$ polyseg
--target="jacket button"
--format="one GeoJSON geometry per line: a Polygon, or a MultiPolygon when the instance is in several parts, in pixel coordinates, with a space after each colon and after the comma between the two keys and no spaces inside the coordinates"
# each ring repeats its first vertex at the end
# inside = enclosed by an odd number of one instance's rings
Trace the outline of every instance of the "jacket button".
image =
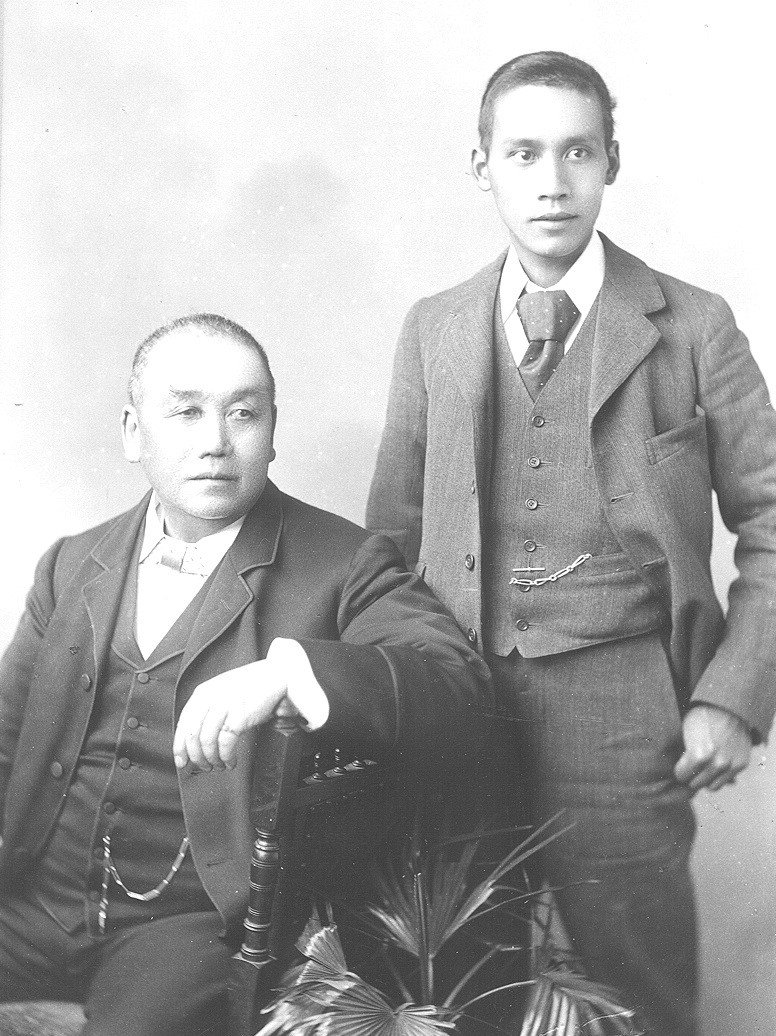
{"type": "Polygon", "coordinates": [[[127,718],[126,723],[127,727],[133,729],[137,729],[139,725],[139,721],[135,716],[131,716],[127,718]]]}
{"type": "Polygon", "coordinates": [[[120,767],[124,770],[128,770],[131,766],[131,760],[127,757],[121,757],[118,762],[120,767]]]}
{"type": "Polygon", "coordinates": [[[147,672],[139,672],[136,677],[138,683],[145,684],[149,682],[150,678],[147,672]]]}
{"type": "Polygon", "coordinates": [[[87,691],[91,688],[92,684],[92,680],[90,676],[85,673],[80,678],[80,684],[83,690],[87,691]]]}
{"type": "Polygon", "coordinates": [[[475,560],[474,556],[469,552],[465,557],[464,563],[466,568],[470,571],[474,569],[475,565],[475,560]]]}
{"type": "Polygon", "coordinates": [[[530,457],[528,460],[528,464],[532,469],[537,469],[541,466],[541,462],[540,458],[536,457],[530,457]]]}
{"type": "Polygon", "coordinates": [[[529,629],[529,625],[528,621],[524,619],[519,619],[516,624],[518,631],[524,632],[529,629]]]}
{"type": "Polygon", "coordinates": [[[470,627],[467,630],[467,638],[471,644],[476,644],[477,640],[477,632],[474,628],[470,627]]]}
{"type": "Polygon", "coordinates": [[[524,547],[525,551],[530,553],[535,551],[537,548],[537,543],[530,539],[524,540],[524,547]]]}
{"type": "Polygon", "coordinates": [[[476,482],[472,481],[470,490],[472,495],[476,494],[476,482]]]}
{"type": "Polygon", "coordinates": [[[115,804],[111,801],[104,802],[103,808],[104,814],[111,815],[115,813],[117,808],[115,804]]]}
{"type": "Polygon", "coordinates": [[[535,415],[532,419],[532,425],[535,427],[543,427],[545,424],[545,418],[540,415],[535,415]]]}
{"type": "Polygon", "coordinates": [[[59,761],[55,761],[50,764],[49,769],[50,773],[54,778],[58,779],[62,777],[64,770],[62,765],[59,761]]]}
{"type": "Polygon", "coordinates": [[[527,509],[532,510],[536,510],[539,505],[537,500],[529,498],[525,500],[525,505],[527,509]]]}
{"type": "Polygon", "coordinates": [[[518,588],[521,592],[526,593],[530,591],[531,587],[529,584],[524,584],[520,583],[522,584],[518,584],[518,588]]]}

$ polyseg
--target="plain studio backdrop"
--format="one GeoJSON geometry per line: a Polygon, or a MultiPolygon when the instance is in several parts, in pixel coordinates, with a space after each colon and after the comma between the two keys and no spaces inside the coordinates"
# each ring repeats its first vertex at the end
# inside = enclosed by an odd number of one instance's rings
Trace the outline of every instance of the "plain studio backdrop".
{"type": "MultiPolygon", "coordinates": [[[[774,294],[773,38],[767,4],[665,0],[534,1],[413,0],[215,0],[208,2],[9,0],[5,3],[1,172],[2,288],[0,383],[3,550],[0,642],[9,640],[38,556],[53,539],[102,520],[136,502],[145,485],[119,452],[119,417],[132,350],[151,329],[183,313],[212,310],[241,322],[267,346],[278,384],[277,459],[269,473],[286,490],[361,522],[380,434],[394,345],[404,313],[413,301],[469,276],[504,247],[506,238],[489,198],[477,191],[468,168],[480,95],[491,71],[516,53],[545,48],[568,50],[598,67],[618,100],[617,121],[623,164],[618,182],[607,190],[600,225],[615,241],[661,269],[721,293],[729,300],[774,390],[776,379],[771,312],[774,294]]],[[[775,764],[756,749],[751,770],[733,789],[698,799],[700,830],[695,859],[702,924],[705,1032],[710,1036],[771,1036],[776,1030],[775,764]]],[[[720,528],[714,573],[722,596],[732,576],[731,537],[720,528]]]]}

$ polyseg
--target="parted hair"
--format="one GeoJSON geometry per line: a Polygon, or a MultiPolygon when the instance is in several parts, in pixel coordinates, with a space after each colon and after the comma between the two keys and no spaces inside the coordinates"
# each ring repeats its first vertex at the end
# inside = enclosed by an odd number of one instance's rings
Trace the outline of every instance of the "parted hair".
{"type": "Polygon", "coordinates": [[[612,144],[614,132],[614,121],[613,114],[616,103],[602,77],[592,66],[580,59],[559,51],[541,51],[517,56],[504,64],[495,71],[488,82],[481,101],[478,126],[480,147],[487,156],[491,145],[494,113],[497,101],[506,93],[517,87],[529,85],[551,86],[576,90],[580,93],[597,97],[599,101],[603,118],[606,148],[612,144]]]}

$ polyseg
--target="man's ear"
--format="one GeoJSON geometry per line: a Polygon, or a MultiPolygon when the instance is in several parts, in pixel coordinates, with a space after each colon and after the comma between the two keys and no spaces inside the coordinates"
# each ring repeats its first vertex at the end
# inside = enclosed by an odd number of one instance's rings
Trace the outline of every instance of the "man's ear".
{"type": "Polygon", "coordinates": [[[125,458],[131,463],[138,463],[140,458],[140,447],[139,424],[136,408],[133,404],[128,404],[123,409],[121,422],[122,444],[125,458]]]}
{"type": "Polygon", "coordinates": [[[614,183],[620,167],[619,143],[613,140],[607,149],[608,162],[608,166],[605,179],[605,184],[610,185],[614,183]]]}
{"type": "Polygon", "coordinates": [[[486,192],[491,190],[491,184],[489,176],[488,164],[488,157],[481,148],[477,148],[472,151],[471,162],[472,171],[479,189],[486,192]]]}
{"type": "Polygon", "coordinates": [[[274,447],[274,436],[276,427],[277,417],[277,407],[273,402],[272,409],[272,444],[270,462],[276,458],[276,451],[274,447]]]}

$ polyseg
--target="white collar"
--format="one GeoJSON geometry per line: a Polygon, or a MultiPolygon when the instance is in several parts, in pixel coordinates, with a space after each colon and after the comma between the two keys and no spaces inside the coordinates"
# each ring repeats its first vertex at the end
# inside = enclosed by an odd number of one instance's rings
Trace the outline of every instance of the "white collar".
{"type": "Polygon", "coordinates": [[[531,282],[524,271],[514,248],[511,244],[502,270],[499,290],[501,319],[504,324],[514,310],[518,299],[524,291],[555,290],[565,290],[583,317],[589,312],[602,286],[605,272],[605,255],[603,245],[598,232],[594,231],[584,251],[561,279],[549,289],[543,289],[531,282]]]}
{"type": "MultiPolygon", "coordinates": [[[[234,542],[244,521],[244,515],[223,529],[204,537],[192,544],[187,544],[187,550],[197,554],[208,568],[214,568],[223,557],[234,542]]],[[[146,513],[144,534],[138,563],[145,561],[151,553],[166,537],[174,540],[164,530],[163,508],[155,490],[151,496],[146,513]]]]}

